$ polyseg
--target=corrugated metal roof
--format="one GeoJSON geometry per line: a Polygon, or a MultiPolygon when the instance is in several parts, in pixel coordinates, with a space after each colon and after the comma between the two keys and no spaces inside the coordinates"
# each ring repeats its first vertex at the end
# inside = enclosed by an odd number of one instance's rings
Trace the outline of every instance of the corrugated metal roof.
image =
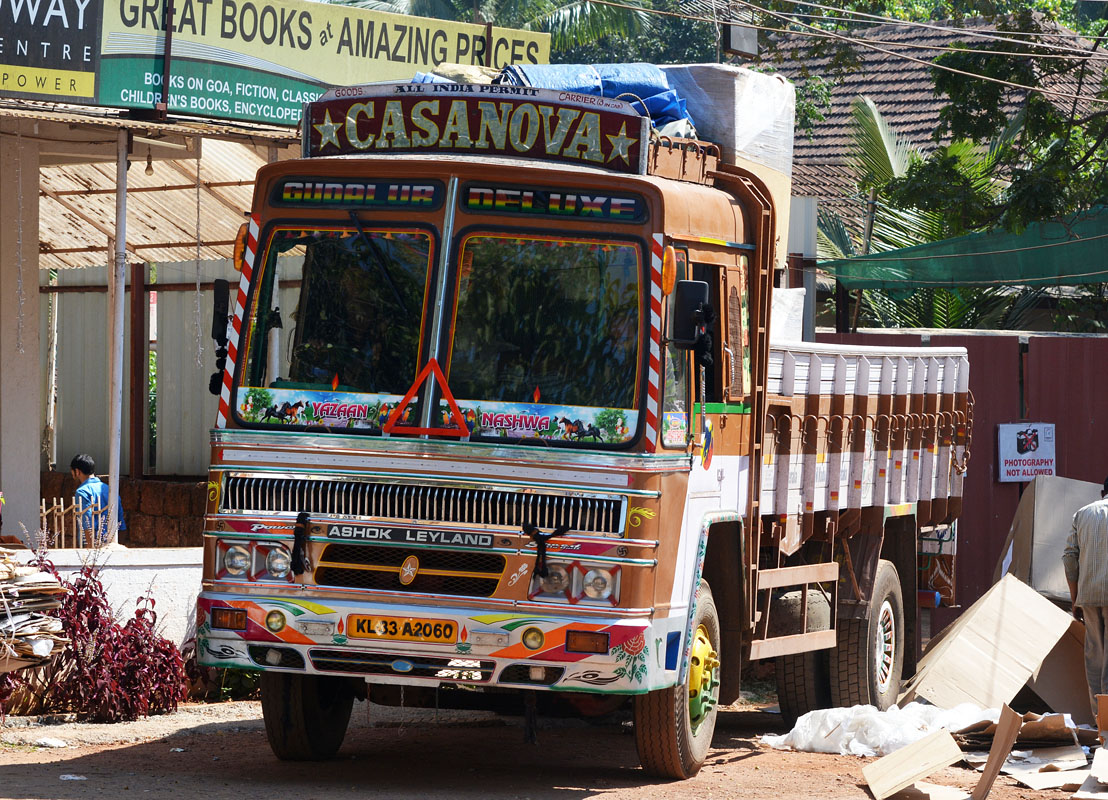
{"type": "MultiPolygon", "coordinates": [[[[0,105],[0,115],[79,127],[86,135],[103,129],[109,142],[121,128],[150,139],[134,142],[127,178],[127,245],[130,261],[162,264],[226,258],[232,255],[234,237],[249,208],[257,169],[269,160],[271,147],[282,160],[298,156],[299,140],[292,129],[221,125],[190,121],[152,122],[94,113],[75,113],[72,106],[63,111],[54,106],[25,103],[19,106],[0,105]],[[201,140],[199,164],[193,152],[181,148],[181,159],[165,159],[167,142],[183,136],[201,140]],[[145,174],[149,152],[153,151],[152,175],[145,174]]],[[[40,169],[40,268],[57,269],[103,265],[110,262],[108,238],[115,234],[115,161],[53,165],[45,158],[40,169]]],[[[76,145],[93,143],[75,138],[76,145]]]]}
{"type": "Polygon", "coordinates": [[[49,121],[74,125],[178,135],[213,137],[235,140],[263,142],[281,146],[298,143],[299,135],[295,129],[265,125],[218,123],[170,116],[167,121],[143,120],[124,116],[116,110],[36,101],[7,99],[0,102],[0,116],[49,121]]]}

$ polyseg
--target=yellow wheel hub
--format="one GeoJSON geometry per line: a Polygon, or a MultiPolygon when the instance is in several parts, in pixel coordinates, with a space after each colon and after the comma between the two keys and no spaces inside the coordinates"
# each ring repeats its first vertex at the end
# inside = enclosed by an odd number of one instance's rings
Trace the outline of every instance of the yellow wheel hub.
{"type": "Polygon", "coordinates": [[[710,714],[718,703],[719,675],[720,660],[718,654],[714,649],[705,626],[701,625],[696,631],[691,649],[688,685],[690,719],[694,732],[702,721],[710,714]]]}

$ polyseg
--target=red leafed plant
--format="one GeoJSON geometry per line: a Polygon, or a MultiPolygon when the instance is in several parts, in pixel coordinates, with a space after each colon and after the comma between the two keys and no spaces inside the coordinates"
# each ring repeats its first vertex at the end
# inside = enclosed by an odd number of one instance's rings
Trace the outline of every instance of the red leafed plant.
{"type": "MultiPolygon", "coordinates": [[[[133,617],[122,626],[115,620],[99,577],[100,568],[96,565],[87,565],[67,581],[61,608],[54,612],[62,621],[65,637],[70,641],[53,659],[42,689],[36,692],[41,710],[75,712],[79,719],[98,722],[128,721],[153,714],[172,712],[186,697],[187,684],[181,654],[173,643],[157,634],[153,597],[140,597],[133,617]]],[[[41,567],[57,574],[52,565],[43,560],[41,567]]]]}

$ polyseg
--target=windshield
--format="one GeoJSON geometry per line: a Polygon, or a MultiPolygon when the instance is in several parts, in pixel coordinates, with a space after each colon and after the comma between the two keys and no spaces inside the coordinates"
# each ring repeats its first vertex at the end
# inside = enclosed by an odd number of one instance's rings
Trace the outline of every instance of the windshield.
{"type": "Polygon", "coordinates": [[[481,233],[465,237],[459,253],[454,334],[448,375],[449,385],[460,405],[468,407],[480,435],[521,435],[607,442],[625,442],[634,430],[640,327],[640,247],[635,243],[519,234],[481,233]]]}
{"type": "Polygon", "coordinates": [[[351,217],[351,225],[331,227],[276,226],[270,237],[247,332],[246,355],[234,404],[239,419],[248,424],[362,429],[368,432],[427,432],[417,405],[433,385],[439,413],[430,415],[432,429],[480,438],[533,439],[570,444],[622,444],[631,441],[637,430],[640,345],[643,335],[640,283],[643,247],[636,241],[479,231],[460,238],[455,265],[443,291],[446,335],[435,365],[446,380],[426,381],[433,350],[427,318],[429,276],[436,243],[429,230],[361,226],[351,217]],[[413,396],[403,409],[396,406],[410,392],[413,396]]]}
{"type": "Polygon", "coordinates": [[[428,232],[364,227],[352,219],[353,227],[333,228],[278,227],[272,234],[255,306],[247,352],[244,395],[238,409],[245,421],[379,427],[385,399],[403,396],[417,375],[422,319],[433,240],[428,232]]]}

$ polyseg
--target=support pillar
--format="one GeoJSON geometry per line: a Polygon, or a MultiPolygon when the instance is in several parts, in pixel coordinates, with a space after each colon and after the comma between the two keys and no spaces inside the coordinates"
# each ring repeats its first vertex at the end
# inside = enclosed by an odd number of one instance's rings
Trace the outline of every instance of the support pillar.
{"type": "Polygon", "coordinates": [[[38,532],[39,522],[41,450],[39,440],[43,425],[42,383],[40,373],[39,297],[38,286],[39,200],[39,153],[32,120],[0,119],[0,240],[0,487],[6,502],[2,515],[2,535],[22,537],[24,528],[30,533],[38,532]]]}

